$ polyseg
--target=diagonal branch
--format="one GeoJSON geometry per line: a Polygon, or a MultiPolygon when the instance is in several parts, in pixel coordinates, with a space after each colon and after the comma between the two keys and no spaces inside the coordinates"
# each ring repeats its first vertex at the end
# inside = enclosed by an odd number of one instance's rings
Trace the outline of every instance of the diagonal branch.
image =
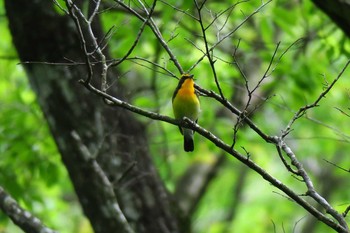
{"type": "Polygon", "coordinates": [[[219,83],[215,67],[215,62],[213,59],[213,55],[211,55],[211,52],[213,52],[213,49],[210,53],[209,48],[209,44],[207,38],[206,29],[208,28],[204,27],[204,24],[202,16],[202,12],[201,12],[205,3],[205,1],[200,5],[199,5],[197,0],[194,0],[198,15],[198,21],[200,25],[204,42],[206,52],[205,55],[208,59],[211,69],[213,73],[214,79],[220,95],[222,99],[226,99],[225,98],[219,83]]]}
{"type": "MultiPolygon", "coordinates": [[[[310,213],[315,217],[338,232],[346,233],[348,232],[346,224],[344,227],[342,220],[338,223],[329,218],[322,213],[287,186],[267,172],[248,157],[240,153],[209,131],[203,128],[194,122],[185,117],[183,120],[178,120],[156,113],[145,110],[114,97],[90,85],[85,85],[91,92],[108,100],[115,106],[123,108],[127,110],[152,119],[166,122],[175,125],[187,128],[194,130],[227,153],[231,155],[257,173],[264,179],[283,192],[289,197],[310,213]]],[[[271,142],[278,142],[278,137],[269,138],[271,142]]],[[[327,211],[329,214],[332,209],[328,208],[327,211]]],[[[282,144],[282,149],[285,149],[282,144]]]]}
{"type": "MultiPolygon", "coordinates": [[[[231,36],[249,20],[262,9],[273,0],[270,0],[264,3],[250,14],[237,26],[232,30],[230,31],[209,48],[209,52],[211,52],[222,42],[226,39],[231,36]]],[[[190,67],[190,69],[186,72],[189,72],[195,68],[207,55],[206,54],[204,55],[198,59],[196,63],[190,67]]]]}
{"type": "Polygon", "coordinates": [[[79,19],[76,12],[80,12],[77,14],[79,14],[81,18],[85,19],[85,23],[88,23],[84,16],[78,7],[74,5],[72,1],[70,0],[66,0],[66,5],[68,9],[67,13],[70,15],[74,22],[77,29],[80,41],[84,56],[85,62],[85,64],[87,68],[87,74],[88,76],[86,81],[89,82],[91,81],[93,75],[93,71],[92,64],[90,60],[89,54],[86,41],[84,37],[83,31],[80,20],[79,19]]]}
{"type": "Polygon", "coordinates": [[[100,5],[100,1],[96,2],[95,7],[89,19],[86,18],[79,8],[75,4],[72,0],[65,0],[69,13],[75,24],[78,31],[80,42],[81,42],[86,64],[88,76],[86,80],[87,83],[90,83],[93,76],[93,69],[92,64],[90,58],[95,52],[99,58],[100,64],[102,68],[100,76],[101,78],[101,89],[106,92],[107,86],[107,72],[108,68],[106,60],[106,57],[97,41],[96,36],[92,29],[92,25],[93,21],[97,14],[98,8],[100,5]],[[93,50],[90,54],[86,43],[87,39],[93,46],[93,50]],[[84,31],[80,21],[85,23],[84,31]]]}
{"type": "Polygon", "coordinates": [[[281,144],[281,148],[288,156],[291,160],[291,164],[297,168],[297,176],[298,174],[302,178],[305,183],[307,187],[307,190],[306,195],[310,196],[312,198],[323,207],[326,211],[326,213],[330,214],[333,217],[339,222],[341,226],[348,230],[347,224],[343,216],[332,207],[315,189],[313,183],[310,178],[303,166],[298,160],[295,155],[292,151],[286,144],[285,142],[281,141],[280,144],[281,144]]]}
{"type": "Polygon", "coordinates": [[[136,38],[134,41],[134,42],[130,48],[127,52],[122,58],[117,60],[117,61],[112,63],[108,65],[108,67],[115,66],[117,66],[127,59],[134,49],[138,43],[142,34],[144,30],[146,25],[147,25],[149,20],[150,20],[156,5],[157,1],[153,1],[153,4],[150,11],[148,12],[147,13],[147,17],[140,28],[136,38]]]}
{"type": "Polygon", "coordinates": [[[294,153],[290,148],[283,140],[289,133],[294,122],[304,115],[306,111],[312,108],[317,107],[319,103],[329,92],[335,84],[343,74],[349,65],[350,64],[350,60],[349,60],[338,75],[333,81],[318,97],[313,103],[300,108],[295,114],[291,120],[288,124],[285,130],[282,131],[282,136],[278,138],[277,150],[280,157],[288,170],[294,174],[300,176],[303,180],[307,188],[306,194],[312,198],[324,208],[326,212],[336,219],[340,224],[348,230],[347,224],[345,220],[343,215],[339,213],[316,191],[312,182],[309,176],[303,166],[298,160],[294,153]],[[292,165],[298,170],[296,171],[292,170],[289,165],[287,165],[282,155],[281,150],[283,150],[290,159],[292,165]]]}
{"type": "Polygon", "coordinates": [[[295,114],[291,120],[288,124],[286,128],[282,131],[282,138],[284,138],[290,131],[292,126],[295,122],[297,120],[304,115],[307,111],[308,110],[312,108],[317,107],[319,102],[323,99],[332,88],[339,79],[343,74],[349,65],[350,64],[350,60],[348,60],[348,61],[336,78],[333,80],[331,84],[327,86],[327,87],[318,97],[312,104],[309,104],[300,108],[295,114]]]}
{"type": "Polygon", "coordinates": [[[21,207],[4,189],[4,188],[0,186],[0,208],[5,214],[11,218],[11,220],[25,232],[30,233],[57,233],[57,232],[45,226],[41,221],[31,213],[21,207]]]}
{"type": "Polygon", "coordinates": [[[112,221],[113,221],[117,224],[119,229],[124,233],[134,233],[134,232],[120,208],[120,207],[113,189],[113,185],[109,180],[105,173],[97,162],[94,157],[90,152],[86,145],[82,141],[79,135],[76,131],[72,131],[71,136],[73,140],[77,145],[80,151],[82,156],[81,160],[93,179],[91,181],[91,187],[99,191],[99,197],[101,208],[104,209],[103,213],[112,221]]]}
{"type": "MultiPolygon", "coordinates": [[[[174,64],[177,68],[181,74],[184,73],[183,69],[176,57],[168,45],[166,41],[163,37],[158,27],[152,18],[149,18],[151,19],[147,21],[147,24],[153,32],[154,36],[155,35],[159,42],[169,55],[170,59],[174,64]]],[[[131,13],[141,20],[145,22],[145,20],[143,16],[142,16],[129,5],[120,0],[115,0],[115,1],[131,13]]],[[[149,16],[149,14],[148,9],[144,7],[144,12],[145,10],[149,16]]]]}
{"type": "MultiPolygon", "coordinates": [[[[144,110],[107,94],[102,84],[101,91],[90,84],[90,82],[83,82],[88,90],[110,101],[114,105],[147,117],[152,119],[164,121],[172,124],[187,128],[191,128],[223,150],[237,159],[260,175],[266,180],[279,189],[318,219],[339,232],[347,232],[348,228],[343,216],[333,209],[325,199],[316,192],[310,178],[290,148],[283,140],[288,133],[293,123],[305,113],[309,109],[317,106],[319,101],[327,94],[345,70],[350,61],[349,61],[337,78],[319,97],[315,102],[300,109],[295,115],[285,131],[282,137],[272,137],[262,132],[248,117],[243,117],[243,121],[245,122],[267,142],[275,144],[277,148],[285,152],[291,159],[292,163],[298,170],[296,174],[300,175],[303,179],[307,187],[307,194],[323,206],[327,213],[336,219],[338,223],[335,222],[320,211],[310,204],[288,187],[265,171],[246,156],[240,153],[231,146],[228,145],[215,135],[186,118],[181,121],[175,120],[166,116],[144,110]]],[[[231,103],[226,100],[222,92],[216,75],[212,53],[217,45],[229,37],[263,7],[271,1],[269,1],[263,4],[246,18],[243,22],[210,47],[206,38],[206,29],[201,18],[201,11],[205,3],[205,1],[200,5],[195,1],[198,13],[206,49],[204,54],[190,70],[206,57],[208,58],[210,63],[219,92],[219,95],[211,91],[202,90],[199,86],[195,87],[207,96],[215,99],[225,106],[234,114],[241,116],[242,112],[233,107],[231,103]]],[[[161,32],[151,16],[151,12],[147,9],[141,1],[139,1],[148,17],[145,18],[135,11],[128,5],[118,0],[117,2],[143,21],[144,23],[139,32],[139,38],[146,24],[150,27],[160,43],[167,52],[170,58],[181,73],[183,73],[181,66],[163,38],[161,32]]],[[[106,65],[106,61],[99,46],[95,40],[92,41],[96,42],[94,46],[96,53],[100,55],[101,64],[106,65]]],[[[267,77],[277,50],[278,45],[269,66],[261,80],[253,90],[248,92],[253,92],[258,88],[265,77],[267,77]]],[[[71,15],[76,13],[81,16],[81,12],[76,8],[74,4],[70,5],[71,15]],[[76,10],[73,13],[72,9],[76,10]]],[[[107,71],[107,67],[101,74],[103,81],[107,71]]],[[[127,58],[132,50],[133,46],[122,61],[127,58]]],[[[94,38],[92,30],[88,30],[91,37],[94,38]]],[[[87,63],[91,66],[91,63],[87,59],[87,63]]],[[[136,39],[134,45],[139,41],[136,39]]],[[[88,56],[91,54],[87,53],[84,55],[88,56]]],[[[281,157],[281,151],[279,153],[281,157]]]]}

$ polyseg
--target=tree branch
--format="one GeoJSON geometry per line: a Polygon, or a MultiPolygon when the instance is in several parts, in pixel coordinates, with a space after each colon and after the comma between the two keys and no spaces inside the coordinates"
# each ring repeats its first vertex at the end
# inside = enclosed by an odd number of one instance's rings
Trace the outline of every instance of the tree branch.
{"type": "MultiPolygon", "coordinates": [[[[96,88],[90,84],[86,86],[91,92],[108,100],[114,105],[155,120],[160,120],[175,125],[191,129],[195,131],[229,154],[253,170],[274,186],[282,191],[311,214],[318,219],[339,232],[346,233],[348,232],[346,227],[335,222],[322,213],[287,186],[267,172],[247,157],[241,154],[229,145],[225,143],[215,135],[209,131],[203,128],[196,123],[186,118],[182,120],[178,120],[159,114],[142,109],[128,103],[112,96],[96,88]]],[[[279,143],[279,137],[271,137],[264,135],[272,142],[279,143]]],[[[247,118],[244,120],[255,127],[255,125],[247,118]]],[[[329,207],[326,212],[334,214],[329,207]]],[[[226,104],[228,100],[220,100],[226,104]]],[[[282,149],[286,150],[286,148],[282,144],[282,149]]],[[[219,100],[222,97],[218,96],[219,100]]]]}
{"type": "MultiPolygon", "coordinates": [[[[171,60],[177,68],[181,74],[184,73],[182,66],[181,66],[176,57],[170,48],[167,43],[164,39],[159,29],[152,18],[149,19],[151,20],[146,21],[139,13],[132,8],[128,5],[124,3],[125,2],[119,0],[115,0],[115,1],[131,13],[133,14],[142,21],[145,22],[145,21],[148,23],[147,24],[151,29],[158,40],[159,42],[168,54],[171,60]]],[[[149,15],[149,14],[148,10],[144,7],[144,11],[149,15]]]]}
{"type": "Polygon", "coordinates": [[[343,74],[349,65],[350,64],[350,60],[349,59],[341,71],[338,75],[332,82],[331,84],[327,86],[327,87],[318,97],[313,103],[307,105],[302,107],[296,112],[294,116],[288,124],[286,128],[282,131],[282,137],[283,139],[286,135],[287,136],[291,129],[291,127],[294,123],[294,122],[305,114],[307,110],[311,109],[312,108],[317,107],[319,102],[323,99],[332,88],[339,79],[343,74]]]}
{"type": "Polygon", "coordinates": [[[107,86],[107,73],[108,67],[106,61],[106,57],[102,51],[102,50],[96,39],[97,38],[92,29],[92,24],[99,6],[100,6],[99,1],[96,3],[95,8],[89,18],[87,19],[78,7],[70,0],[66,0],[66,5],[69,11],[69,14],[73,20],[76,26],[79,36],[84,55],[87,69],[88,76],[86,82],[90,83],[93,76],[93,71],[92,64],[90,58],[95,52],[98,55],[101,67],[102,67],[101,72],[101,89],[106,92],[107,86]],[[89,52],[86,42],[86,38],[93,46],[92,52],[89,52]],[[80,20],[85,23],[85,30],[82,28],[80,20]]]}
{"type": "MultiPolygon", "coordinates": [[[[240,28],[250,19],[262,9],[273,0],[270,0],[266,2],[261,4],[260,7],[259,7],[250,14],[237,26],[232,30],[230,31],[209,48],[209,52],[211,52],[222,42],[226,39],[231,36],[240,28]]],[[[203,56],[199,58],[195,64],[191,66],[189,70],[186,72],[189,72],[195,68],[207,55],[205,53],[203,56]]]]}
{"type": "Polygon", "coordinates": [[[13,222],[25,232],[30,233],[57,233],[57,232],[47,227],[36,217],[31,213],[21,207],[4,189],[4,188],[0,186],[0,207],[3,212],[8,216],[10,217],[13,222]]]}
{"type": "Polygon", "coordinates": [[[151,18],[152,15],[156,5],[157,1],[153,1],[153,4],[150,11],[148,13],[147,11],[147,16],[145,20],[140,28],[138,33],[136,39],[135,39],[133,44],[126,54],[120,59],[116,60],[118,61],[112,63],[108,65],[108,67],[113,66],[117,66],[122,63],[122,62],[128,58],[128,57],[132,52],[138,43],[143,32],[145,28],[145,27],[148,23],[151,18]]]}
{"type": "Polygon", "coordinates": [[[94,178],[90,181],[94,184],[91,186],[99,190],[99,199],[104,200],[100,204],[100,208],[104,209],[103,213],[107,216],[106,217],[118,224],[120,231],[124,233],[132,233],[134,232],[127,221],[127,220],[120,208],[115,195],[113,188],[113,186],[109,180],[100,166],[95,159],[95,156],[92,155],[87,147],[83,143],[80,137],[76,131],[72,131],[71,136],[73,140],[77,145],[81,152],[82,160],[85,164],[85,169],[89,169],[90,175],[94,178]]]}
{"type": "Polygon", "coordinates": [[[283,140],[287,136],[291,129],[292,124],[306,113],[306,111],[312,108],[317,107],[319,103],[329,92],[335,84],[343,74],[349,65],[350,64],[350,60],[349,60],[338,75],[333,81],[318,97],[313,103],[300,108],[295,114],[291,120],[288,124],[285,130],[282,131],[282,135],[279,139],[277,146],[278,152],[283,162],[289,171],[301,177],[305,183],[307,188],[306,195],[310,196],[326,210],[326,212],[336,219],[344,229],[348,230],[348,227],[343,215],[338,212],[328,203],[326,199],[321,196],[315,189],[313,184],[309,176],[303,166],[299,161],[291,149],[283,140]],[[296,167],[297,171],[292,170],[289,165],[287,165],[281,154],[281,148],[290,159],[293,166],[296,167]]]}
{"type": "Polygon", "coordinates": [[[209,49],[209,43],[207,39],[206,30],[207,30],[209,26],[208,27],[204,27],[204,24],[202,16],[202,12],[201,12],[205,3],[205,1],[201,3],[201,5],[200,6],[197,0],[194,0],[198,15],[198,21],[200,25],[202,33],[202,35],[205,47],[206,53],[204,54],[208,59],[214,78],[217,88],[222,99],[225,99],[224,95],[221,88],[217,75],[215,67],[215,61],[213,60],[213,56],[211,53],[213,50],[210,53],[209,49]]]}
{"type": "MultiPolygon", "coordinates": [[[[78,65],[68,67],[50,66],[42,66],[31,64],[25,67],[32,85],[37,94],[38,100],[49,123],[50,128],[61,153],[63,161],[68,171],[81,205],[95,232],[120,232],[123,228],[118,224],[122,219],[114,219],[120,217],[114,205],[115,201],[112,194],[105,185],[106,177],[112,181],[120,177],[125,165],[137,162],[137,164],[123,180],[129,183],[127,188],[115,189],[123,211],[127,209],[124,213],[137,232],[189,232],[179,223],[182,217],[178,213],[176,203],[171,203],[171,198],[152,163],[147,146],[147,140],[144,127],[126,111],[113,109],[102,105],[100,99],[96,98],[89,92],[74,84],[81,78],[86,79],[86,68],[78,65]],[[72,138],[72,131],[76,131],[87,149],[97,156],[96,161],[83,161],[84,147],[72,138]],[[98,173],[100,165],[105,174],[98,173]]],[[[78,61],[86,55],[90,56],[92,67],[94,71],[94,78],[101,75],[100,57],[96,53],[96,48],[90,41],[86,41],[88,50],[81,52],[81,39],[72,19],[58,14],[50,1],[40,1],[28,3],[24,0],[6,0],[6,4],[10,25],[17,50],[22,60],[31,61],[43,61],[60,63],[66,56],[78,61]],[[33,27],[20,27],[21,22],[25,22],[33,27]]],[[[92,26],[96,41],[103,37],[102,28],[97,14],[92,26]]],[[[127,92],[124,84],[119,84],[117,90],[111,90],[117,95],[122,96],[127,92]]],[[[85,22],[79,18],[84,35],[88,37],[85,22]]],[[[109,70],[108,79],[116,76],[109,70]]],[[[91,1],[91,7],[95,8],[94,1],[91,1]]],[[[107,58],[109,51],[103,51],[107,58]]],[[[77,4],[83,1],[72,1],[77,4]]],[[[74,12],[78,17],[80,12],[74,12]]],[[[97,42],[98,48],[102,44],[97,42]]]]}
{"type": "MultiPolygon", "coordinates": [[[[90,82],[82,81],[87,89],[96,94],[110,101],[114,105],[144,116],[153,119],[167,122],[171,124],[187,128],[191,128],[213,143],[224,151],[228,153],[259,174],[266,180],[279,189],[318,219],[339,232],[347,232],[348,228],[343,216],[333,209],[327,201],[315,191],[311,180],[307,173],[291,149],[283,140],[288,133],[293,123],[302,116],[309,109],[317,106],[318,102],[328,93],[335,83],[344,72],[350,61],[346,65],[343,70],[339,75],[318,98],[313,104],[300,108],[286,128],[281,137],[271,137],[263,132],[247,117],[234,107],[230,102],[226,100],[221,90],[215,70],[213,57],[210,55],[216,46],[229,37],[249,19],[270,1],[263,4],[246,18],[242,23],[232,30],[210,47],[206,38],[206,29],[201,18],[201,11],[204,6],[205,1],[200,5],[195,1],[197,10],[199,15],[198,21],[200,22],[206,50],[203,56],[192,66],[190,70],[202,61],[204,57],[208,57],[219,92],[219,95],[212,91],[208,91],[196,86],[196,88],[209,97],[213,98],[222,104],[234,114],[242,118],[242,122],[246,122],[257,134],[268,142],[276,145],[280,156],[286,166],[286,161],[282,159],[282,151],[284,151],[291,160],[292,165],[296,167],[297,171],[293,173],[302,177],[307,187],[307,194],[315,200],[333,217],[339,222],[337,223],[329,218],[294,192],[294,191],[272,176],[251,160],[249,156],[246,156],[240,153],[231,146],[228,145],[215,135],[186,118],[180,121],[152,112],[144,110],[105,93],[105,89],[102,84],[101,90],[94,87],[90,82]]],[[[153,20],[151,16],[155,3],[150,13],[141,1],[139,2],[148,17],[145,18],[121,1],[116,1],[144,22],[136,39],[134,44],[124,58],[117,62],[118,64],[124,61],[130,54],[139,39],[145,25],[147,24],[152,30],[160,43],[167,52],[170,58],[181,73],[183,73],[181,66],[163,38],[159,29],[153,20]]],[[[251,95],[260,85],[263,80],[268,76],[278,48],[278,44],[269,65],[263,77],[253,89],[250,91],[246,82],[247,89],[250,96],[247,106],[249,105],[251,99],[251,95]]],[[[103,55],[94,39],[96,52],[103,55]]],[[[103,81],[108,69],[104,69],[101,75],[103,81]]],[[[100,55],[101,63],[105,65],[105,58],[100,55]]],[[[87,59],[87,63],[91,66],[89,59],[87,59]]],[[[92,31],[89,34],[94,38],[92,31]]],[[[71,10],[74,6],[75,5],[71,5],[71,10]]],[[[85,49],[86,57],[88,55],[85,49]]],[[[290,168],[289,171],[295,171],[290,168]]],[[[80,10],[76,9],[79,14],[80,10]]]]}

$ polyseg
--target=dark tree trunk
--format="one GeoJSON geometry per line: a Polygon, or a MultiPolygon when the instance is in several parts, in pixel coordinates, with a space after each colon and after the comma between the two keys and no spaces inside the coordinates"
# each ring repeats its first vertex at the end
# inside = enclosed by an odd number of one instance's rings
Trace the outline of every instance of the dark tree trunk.
{"type": "MultiPolygon", "coordinates": [[[[149,155],[144,127],[127,111],[106,106],[102,100],[85,90],[83,86],[78,83],[79,79],[86,78],[86,71],[85,66],[63,66],[31,63],[24,65],[29,79],[48,122],[78,197],[85,214],[89,219],[96,232],[120,232],[127,231],[122,218],[115,215],[115,204],[119,204],[132,228],[138,233],[147,232],[151,233],[164,232],[190,232],[184,227],[188,224],[180,224],[180,215],[161,181],[149,155]],[[113,184],[114,191],[110,188],[113,184]]],[[[83,61],[81,46],[74,25],[68,16],[59,15],[54,10],[52,1],[43,0],[39,1],[13,0],[5,0],[6,10],[13,39],[21,61],[66,62],[65,58],[77,61],[83,61]]],[[[124,87],[118,84],[117,96],[123,96],[122,91],[124,87]]],[[[101,31],[98,24],[95,31],[101,31]]],[[[98,76],[93,81],[98,84],[98,76]]],[[[94,72],[98,74],[98,66],[94,72]]]]}
{"type": "Polygon", "coordinates": [[[318,7],[328,15],[344,32],[349,38],[350,36],[350,5],[349,1],[339,0],[312,0],[317,7],[318,7]]]}

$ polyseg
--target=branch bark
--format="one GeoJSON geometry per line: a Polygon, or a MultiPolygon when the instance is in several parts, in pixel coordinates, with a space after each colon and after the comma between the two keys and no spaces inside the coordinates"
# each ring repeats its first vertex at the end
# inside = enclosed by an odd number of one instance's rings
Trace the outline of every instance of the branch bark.
{"type": "Polygon", "coordinates": [[[5,214],[11,218],[11,220],[25,232],[32,233],[57,233],[57,232],[45,226],[41,221],[41,220],[36,217],[31,213],[24,209],[17,203],[15,199],[13,199],[0,185],[0,208],[5,214]]]}
{"type": "MultiPolygon", "coordinates": [[[[316,218],[339,232],[348,233],[347,225],[344,219],[321,197],[319,195],[314,189],[309,190],[308,194],[315,199],[326,202],[324,206],[329,214],[339,221],[339,223],[335,222],[318,210],[290,188],[280,181],[268,173],[261,167],[258,165],[247,156],[240,153],[231,146],[225,143],[215,135],[187,118],[185,118],[181,121],[162,115],[144,110],[105,93],[88,84],[87,88],[95,94],[107,99],[115,105],[121,108],[124,108],[130,111],[152,119],[163,121],[175,125],[192,129],[213,143],[219,148],[231,155],[257,173],[264,179],[283,192],[316,218]]],[[[255,131],[269,142],[277,145],[281,145],[281,148],[288,154],[293,153],[289,147],[284,143],[282,144],[280,138],[276,136],[272,137],[265,134],[258,128],[253,123],[249,118],[244,118],[244,121],[255,131]]],[[[218,99],[219,102],[225,104],[230,107],[230,110],[237,110],[238,115],[242,113],[236,109],[226,100],[221,99],[219,95],[213,92],[208,92],[201,88],[201,91],[205,92],[218,99]]],[[[308,179],[311,179],[306,175],[304,176],[308,179]]]]}
{"type": "MultiPolygon", "coordinates": [[[[120,208],[128,223],[135,232],[189,232],[181,222],[182,218],[176,204],[172,202],[172,198],[165,188],[151,160],[148,149],[144,126],[137,121],[130,113],[122,109],[111,108],[105,105],[101,99],[92,95],[78,84],[78,80],[84,78],[86,74],[85,66],[77,64],[66,66],[26,63],[25,67],[28,77],[47,120],[62,157],[63,162],[68,171],[71,180],[84,212],[96,232],[125,232],[122,215],[114,216],[113,204],[120,203],[120,208]],[[137,164],[125,175],[125,170],[131,164],[137,164]],[[95,164],[99,166],[103,172],[98,175],[95,164]],[[94,157],[86,160],[86,151],[94,157]],[[110,189],[109,183],[113,186],[113,193],[110,189]],[[78,140],[71,135],[79,135],[78,140]]],[[[51,63],[67,63],[66,57],[71,61],[84,61],[84,56],[76,30],[68,16],[58,14],[54,9],[53,2],[43,0],[32,2],[21,0],[6,0],[5,5],[13,40],[21,61],[35,61],[51,63]]],[[[104,37],[97,15],[92,26],[98,41],[104,37]]],[[[94,64],[91,83],[97,84],[97,79],[103,68],[98,64],[94,64]]],[[[122,97],[126,87],[121,84],[113,92],[114,96],[122,97]]],[[[118,76],[110,69],[108,75],[110,79],[118,76]]],[[[88,49],[94,50],[91,41],[86,41],[88,49]]],[[[75,1],[77,5],[85,1],[75,1]]]]}

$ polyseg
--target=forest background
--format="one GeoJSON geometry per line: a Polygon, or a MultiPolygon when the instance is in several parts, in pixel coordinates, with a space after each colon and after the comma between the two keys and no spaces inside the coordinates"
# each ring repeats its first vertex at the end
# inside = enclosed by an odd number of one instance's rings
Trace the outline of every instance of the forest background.
{"type": "Polygon", "coordinates": [[[63,233],[117,232],[309,232],[346,232],[350,202],[349,111],[350,82],[348,65],[350,50],[350,4],[345,1],[265,1],[74,1],[48,1],[0,0],[0,207],[0,232],[37,232],[32,229],[53,229],[63,233]],[[194,74],[201,101],[201,113],[198,123],[172,120],[171,97],[182,71],[194,74]],[[195,129],[195,152],[184,153],[181,135],[177,128],[178,124],[195,129]],[[41,220],[34,228],[34,220],[5,208],[10,194],[15,205],[41,220]]]}

